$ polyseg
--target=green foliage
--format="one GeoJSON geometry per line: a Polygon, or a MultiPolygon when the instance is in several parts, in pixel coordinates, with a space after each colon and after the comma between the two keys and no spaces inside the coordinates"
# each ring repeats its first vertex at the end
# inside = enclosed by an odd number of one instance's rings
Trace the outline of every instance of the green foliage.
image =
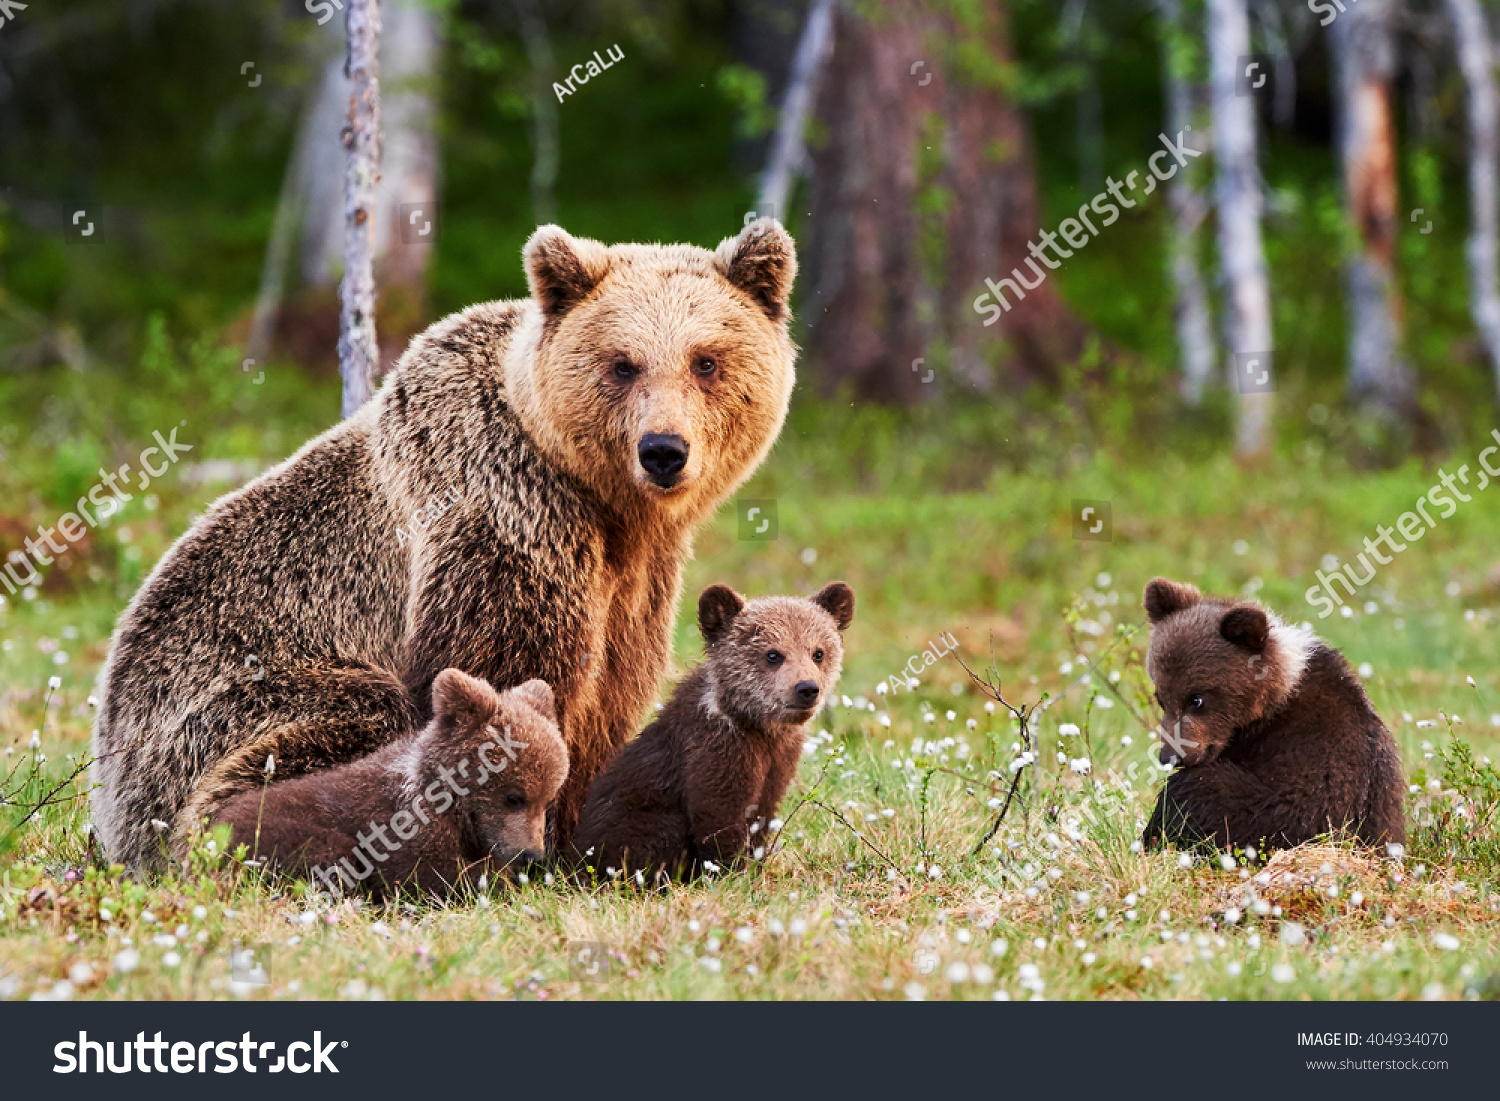
{"type": "Polygon", "coordinates": [[[762,73],[745,65],[736,63],[722,67],[716,78],[716,86],[721,94],[739,113],[736,124],[736,132],[741,138],[753,139],[768,133],[776,124],[776,115],[768,103],[765,77],[762,73]]]}

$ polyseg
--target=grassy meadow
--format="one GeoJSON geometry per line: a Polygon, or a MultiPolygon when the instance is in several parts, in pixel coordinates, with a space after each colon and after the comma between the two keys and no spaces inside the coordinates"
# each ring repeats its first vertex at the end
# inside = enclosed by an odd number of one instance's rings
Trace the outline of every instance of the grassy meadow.
{"type": "MultiPolygon", "coordinates": [[[[590,887],[534,879],[447,903],[328,904],[206,845],[189,864],[154,882],[135,882],[100,860],[87,831],[89,696],[117,612],[170,541],[226,484],[200,481],[213,470],[185,464],[104,524],[31,590],[0,605],[0,723],[6,805],[0,818],[0,998],[1082,998],[1475,998],[1500,996],[1500,777],[1488,762],[1500,752],[1500,515],[1491,487],[1382,569],[1344,614],[1320,620],[1301,597],[1326,554],[1346,558],[1437,481],[1436,461],[1370,472],[1344,458],[1356,449],[1336,415],[1304,428],[1269,466],[1242,469],[1210,445],[1147,450],[1088,411],[949,411],[927,418],[799,400],[780,444],[741,497],[777,501],[777,539],[744,540],[730,505],[699,534],[676,636],[679,670],[699,653],[692,597],[722,580],[749,594],[808,591],[837,576],[858,593],[838,707],[819,713],[771,855],[748,870],[657,893],[607,879],[590,887]],[[1406,854],[1392,861],[1338,845],[1310,846],[1260,862],[1174,852],[1140,853],[1135,843],[1159,787],[1140,591],[1155,574],[1193,581],[1209,592],[1254,594],[1293,621],[1308,619],[1355,664],[1399,743],[1410,788],[1406,854]],[[966,664],[1027,715],[1036,755],[994,835],[1023,737],[1015,717],[964,671],[966,664]],[[1111,502],[1109,541],[1074,538],[1072,500],[1111,502]],[[269,961],[268,983],[235,981],[230,956],[237,943],[269,961]]],[[[296,445],[286,414],[270,427],[215,438],[193,457],[272,461],[296,445]]],[[[327,386],[273,378],[247,398],[277,408],[336,407],[327,386]]],[[[7,478],[66,477],[50,456],[17,451],[7,478]]],[[[1485,446],[1477,432],[1442,465],[1450,472],[1485,446]]],[[[57,514],[43,482],[32,525],[57,514]]]]}

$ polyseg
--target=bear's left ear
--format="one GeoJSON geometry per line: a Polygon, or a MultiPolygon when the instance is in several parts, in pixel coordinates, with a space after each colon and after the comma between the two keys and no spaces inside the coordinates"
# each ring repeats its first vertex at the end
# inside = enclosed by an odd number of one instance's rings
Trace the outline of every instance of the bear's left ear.
{"type": "Polygon", "coordinates": [[[839,630],[844,631],[852,622],[855,605],[855,598],[851,588],[841,581],[833,581],[808,598],[815,604],[821,607],[833,617],[839,630]]]}
{"type": "Polygon", "coordinates": [[[1224,615],[1220,624],[1220,634],[1229,642],[1257,653],[1263,652],[1268,641],[1270,626],[1266,613],[1259,607],[1252,605],[1241,605],[1233,608],[1224,615]]]}
{"type": "Polygon", "coordinates": [[[768,217],[753,222],[736,237],[723,240],[716,250],[716,260],[727,281],[750,296],[773,322],[783,323],[788,315],[788,302],[797,269],[794,241],[778,222],[768,217]]]}
{"type": "Polygon", "coordinates": [[[557,718],[554,694],[549,684],[541,679],[531,679],[509,691],[555,726],[557,718]]]}
{"type": "Polygon", "coordinates": [[[557,318],[592,292],[604,278],[609,268],[609,255],[606,247],[595,240],[575,238],[556,225],[543,225],[536,230],[523,248],[523,259],[531,293],[549,320],[557,318]]]}
{"type": "Polygon", "coordinates": [[[706,645],[713,645],[723,638],[733,621],[745,607],[744,599],[732,589],[722,584],[709,586],[701,595],[698,604],[698,617],[700,629],[706,645]]]}
{"type": "Polygon", "coordinates": [[[462,728],[479,725],[488,721],[498,703],[498,697],[495,691],[486,681],[470,676],[455,668],[448,668],[439,673],[432,683],[432,708],[435,715],[442,720],[462,728]]]}

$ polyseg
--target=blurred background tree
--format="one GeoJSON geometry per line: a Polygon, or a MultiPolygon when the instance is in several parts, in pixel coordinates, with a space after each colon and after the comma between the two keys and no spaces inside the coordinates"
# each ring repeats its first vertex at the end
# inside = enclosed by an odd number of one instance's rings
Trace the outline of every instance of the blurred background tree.
{"type": "MultiPolygon", "coordinates": [[[[1090,432],[1162,432],[1254,457],[1320,430],[1358,462],[1389,462],[1473,432],[1494,407],[1495,361],[1492,9],[1478,0],[1367,0],[1346,10],[1291,0],[822,0],[831,29],[813,74],[783,215],[803,250],[798,315],[808,393],[866,406],[1092,408],[1090,432]],[[1191,126],[1206,155],[1099,235],[988,328],[973,299],[1024,261],[1030,243],[1159,149],[1158,134],[1191,126]],[[1245,304],[1245,272],[1261,271],[1278,396],[1251,406],[1230,384],[1245,304]],[[1218,9],[1240,13],[1243,49],[1268,61],[1272,95],[1210,94],[1241,57],[1211,72],[1211,30],[1218,9]],[[1233,117],[1235,145],[1211,133],[1233,117]]],[[[71,375],[100,395],[137,381],[153,339],[181,358],[198,346],[230,379],[197,379],[188,398],[219,421],[319,391],[335,367],[342,194],[343,17],[328,0],[79,0],[61,10],[32,5],[0,30],[0,385],[18,422],[103,426],[120,414],[72,409],[64,398],[71,375]],[[91,243],[70,243],[69,211],[99,209],[101,230],[91,243]],[[238,376],[247,358],[273,367],[274,389],[249,395],[238,376]]],[[[518,248],[543,217],[603,240],[685,240],[708,246],[736,230],[756,201],[812,9],[802,0],[384,0],[385,152],[376,231],[382,366],[433,317],[485,298],[525,293],[518,248]],[[626,59],[559,101],[551,82],[611,47],[626,59]],[[426,202],[440,209],[434,239],[403,241],[398,208],[426,202]]]]}

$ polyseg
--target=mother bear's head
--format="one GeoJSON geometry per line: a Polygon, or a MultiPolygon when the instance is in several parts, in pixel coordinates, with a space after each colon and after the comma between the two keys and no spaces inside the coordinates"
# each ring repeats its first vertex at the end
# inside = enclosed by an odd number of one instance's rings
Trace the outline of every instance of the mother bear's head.
{"type": "Polygon", "coordinates": [[[534,442],[554,461],[596,489],[627,513],[667,516],[690,525],[716,509],[758,466],[781,430],[794,381],[795,347],[788,333],[788,301],[796,271],[795,244],[778,222],[761,218],[711,251],[684,245],[604,245],[549,225],[537,229],[523,250],[527,275],[537,310],[529,319],[533,339],[517,339],[505,366],[508,397],[534,442]]]}

